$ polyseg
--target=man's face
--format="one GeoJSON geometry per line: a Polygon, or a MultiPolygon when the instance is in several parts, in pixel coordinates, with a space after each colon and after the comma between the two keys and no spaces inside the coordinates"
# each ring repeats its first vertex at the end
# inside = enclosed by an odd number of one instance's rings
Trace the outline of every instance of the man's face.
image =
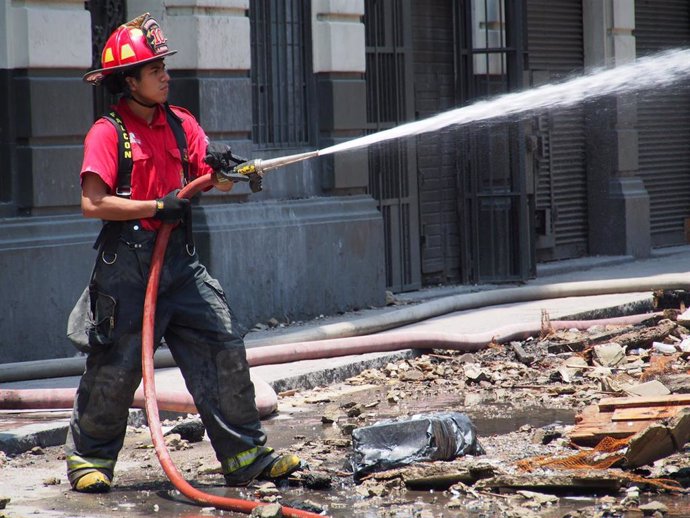
{"type": "Polygon", "coordinates": [[[144,65],[141,70],[140,79],[131,78],[130,85],[130,91],[140,100],[150,103],[163,103],[167,101],[169,90],[169,83],[170,77],[167,72],[163,59],[144,65]]]}

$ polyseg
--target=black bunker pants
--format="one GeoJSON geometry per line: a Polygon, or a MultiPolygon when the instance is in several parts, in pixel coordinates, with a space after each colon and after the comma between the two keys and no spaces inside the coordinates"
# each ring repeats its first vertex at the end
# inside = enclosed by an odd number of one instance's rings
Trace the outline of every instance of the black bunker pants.
{"type": "MultiPolygon", "coordinates": [[[[179,228],[172,232],[161,273],[153,342],[158,345],[163,337],[184,377],[226,478],[238,481],[254,476],[277,456],[265,446],[266,438],[261,427],[243,341],[243,337],[221,287],[200,262],[196,253],[190,255],[185,245],[185,229],[179,228]]],[[[66,443],[67,471],[72,484],[84,474],[97,469],[112,477],[116,460],[123,445],[129,409],[142,378],[141,353],[141,334],[144,299],[156,233],[140,230],[138,224],[129,221],[124,227],[115,255],[100,254],[92,276],[91,291],[93,322],[89,340],[91,347],[77,393],[66,443]]]]}

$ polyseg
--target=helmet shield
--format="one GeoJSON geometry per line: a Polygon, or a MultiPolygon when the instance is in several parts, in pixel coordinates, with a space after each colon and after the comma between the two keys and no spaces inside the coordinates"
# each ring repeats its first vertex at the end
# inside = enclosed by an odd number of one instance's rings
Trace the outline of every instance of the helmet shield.
{"type": "Polygon", "coordinates": [[[157,21],[151,17],[149,13],[146,13],[118,27],[107,40],[101,56],[101,68],[88,72],[83,76],[83,80],[94,85],[99,85],[104,76],[166,57],[177,52],[168,48],[167,41],[157,21]]]}

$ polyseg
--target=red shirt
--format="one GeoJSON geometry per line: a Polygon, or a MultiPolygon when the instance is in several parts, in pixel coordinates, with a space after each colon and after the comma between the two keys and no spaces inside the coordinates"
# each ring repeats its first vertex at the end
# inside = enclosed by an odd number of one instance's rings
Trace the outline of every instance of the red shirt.
{"type": "MultiPolygon", "coordinates": [[[[129,133],[132,149],[133,164],[131,180],[132,193],[131,198],[137,200],[151,200],[161,198],[170,192],[183,186],[183,171],[180,152],[173,133],[167,122],[165,110],[161,104],[157,107],[151,124],[135,115],[129,108],[125,99],[121,99],[115,108],[129,133]]],[[[80,178],[87,172],[95,173],[109,186],[109,193],[113,194],[117,186],[118,154],[118,137],[114,124],[102,118],[95,122],[85,138],[84,155],[80,178]]],[[[211,168],[203,160],[207,145],[206,135],[191,113],[174,105],[173,110],[183,121],[183,126],[187,139],[190,180],[211,172],[211,168]]],[[[142,226],[148,230],[157,230],[162,222],[153,219],[142,219],[142,226]]]]}

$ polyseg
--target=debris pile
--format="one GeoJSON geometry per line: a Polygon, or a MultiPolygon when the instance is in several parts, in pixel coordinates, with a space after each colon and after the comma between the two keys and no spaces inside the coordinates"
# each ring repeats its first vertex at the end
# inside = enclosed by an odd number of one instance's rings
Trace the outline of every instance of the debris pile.
{"type": "MultiPolygon", "coordinates": [[[[263,483],[240,489],[222,489],[242,498],[257,499],[267,503],[254,516],[280,516],[277,504],[340,516],[426,516],[587,517],[690,515],[690,505],[677,497],[690,486],[690,352],[690,316],[684,309],[690,298],[684,294],[659,293],[657,312],[639,325],[600,323],[585,330],[553,330],[548,314],[543,314],[541,334],[519,342],[492,345],[473,353],[438,349],[364,371],[340,384],[309,390],[290,390],[279,394],[279,415],[263,423],[274,443],[303,457],[309,469],[295,473],[283,484],[263,483]],[[428,421],[417,428],[419,419],[442,415],[465,416],[459,429],[472,433],[456,443],[453,454],[435,455],[440,443],[428,421]],[[378,431],[390,425],[415,423],[396,435],[387,429],[379,435],[378,448],[371,448],[378,431]],[[400,457],[405,462],[390,462],[395,447],[408,448],[400,457]]],[[[200,486],[217,487],[222,481],[217,461],[196,415],[166,424],[166,439],[180,471],[200,486]]],[[[144,428],[130,428],[127,435],[130,445],[118,463],[117,487],[142,489],[154,496],[168,487],[144,428]]],[[[10,459],[0,455],[0,472],[45,481],[64,465],[58,448],[45,448],[42,455],[28,452],[10,459]]],[[[59,480],[35,489],[44,493],[69,490],[59,480]]],[[[8,505],[10,495],[0,495],[0,506],[8,505]]]]}
{"type": "MultiPolygon", "coordinates": [[[[364,372],[347,380],[348,385],[369,391],[357,401],[338,402],[335,398],[319,398],[318,390],[303,400],[322,407],[322,426],[337,429],[344,438],[357,437],[358,432],[382,417],[399,418],[430,410],[464,411],[478,423],[517,415],[529,422],[529,415],[556,409],[572,412],[571,419],[558,419],[548,424],[528,424],[487,436],[481,423],[477,425],[478,439],[487,452],[485,456],[468,455],[451,461],[418,462],[393,469],[378,469],[356,479],[356,493],[365,498],[399,498],[400,492],[422,490],[442,491],[448,499],[448,507],[474,500],[479,508],[504,509],[518,504],[535,509],[551,506],[559,494],[609,495],[608,511],[636,509],[647,514],[664,515],[664,504],[649,502],[655,511],[644,510],[639,496],[683,492],[690,484],[690,462],[685,445],[690,437],[690,329],[690,315],[682,320],[683,308],[664,309],[639,325],[598,324],[586,330],[549,330],[547,315],[541,335],[509,344],[495,344],[475,353],[440,350],[364,372]]],[[[308,458],[327,443],[308,441],[300,445],[301,453],[308,458]]],[[[319,467],[327,471],[339,462],[321,449],[319,467]]],[[[332,469],[333,476],[352,477],[341,465],[332,469]]],[[[595,513],[590,509],[570,516],[598,515],[601,508],[595,513]]],[[[330,451],[340,461],[345,449],[330,451]]]]}

